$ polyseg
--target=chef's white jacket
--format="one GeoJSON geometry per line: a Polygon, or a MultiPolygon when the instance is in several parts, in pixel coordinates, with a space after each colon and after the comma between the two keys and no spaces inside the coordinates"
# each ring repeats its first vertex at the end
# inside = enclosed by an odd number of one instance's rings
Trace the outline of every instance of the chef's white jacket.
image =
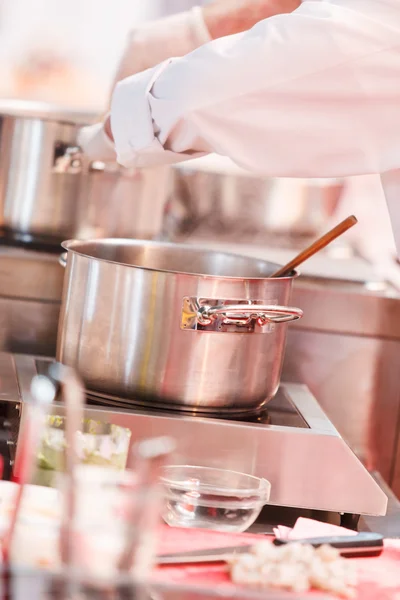
{"type": "Polygon", "coordinates": [[[400,0],[306,0],[294,13],[271,17],[256,25],[251,31],[210,42],[184,57],[170,60],[120,82],[114,92],[111,109],[111,123],[118,160],[122,165],[141,167],[175,162],[212,151],[228,156],[241,166],[264,175],[287,177],[336,177],[375,173],[381,174],[398,248],[400,250],[400,124],[400,0]]]}

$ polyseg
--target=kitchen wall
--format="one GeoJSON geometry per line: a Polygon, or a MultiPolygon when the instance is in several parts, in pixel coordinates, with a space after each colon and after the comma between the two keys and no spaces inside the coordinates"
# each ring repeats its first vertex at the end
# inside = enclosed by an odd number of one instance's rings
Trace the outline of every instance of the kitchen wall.
{"type": "Polygon", "coordinates": [[[65,3],[58,0],[0,0],[0,97],[20,97],[65,103],[103,111],[109,88],[129,30],[145,21],[191,7],[196,3],[191,0],[83,0],[69,0],[65,3]]]}

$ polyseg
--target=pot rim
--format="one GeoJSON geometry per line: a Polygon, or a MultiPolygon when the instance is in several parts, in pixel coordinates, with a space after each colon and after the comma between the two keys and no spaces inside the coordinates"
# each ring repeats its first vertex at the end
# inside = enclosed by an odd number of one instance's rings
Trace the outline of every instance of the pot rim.
{"type": "Polygon", "coordinates": [[[0,117],[5,118],[11,118],[29,120],[37,120],[55,122],[73,126],[82,126],[94,123],[99,119],[99,115],[93,111],[52,103],[10,98],[0,100],[0,117]]]}
{"type": "Polygon", "coordinates": [[[183,243],[159,242],[142,240],[119,238],[97,238],[99,239],[80,240],[72,239],[62,242],[61,247],[68,252],[72,252],[80,256],[101,262],[153,272],[169,273],[175,275],[183,275],[191,277],[224,280],[238,281],[242,280],[251,281],[287,281],[295,279],[301,274],[298,270],[294,270],[291,275],[277,278],[273,278],[269,276],[249,276],[215,275],[149,267],[141,265],[114,261],[109,259],[92,256],[76,248],[82,245],[97,244],[101,244],[110,245],[115,244],[119,245],[144,246],[167,248],[172,247],[186,251],[200,252],[204,254],[209,255],[216,253],[232,258],[237,257],[251,261],[267,263],[276,270],[281,266],[276,263],[270,262],[263,259],[227,252],[214,251],[200,246],[181,244],[183,243]]]}

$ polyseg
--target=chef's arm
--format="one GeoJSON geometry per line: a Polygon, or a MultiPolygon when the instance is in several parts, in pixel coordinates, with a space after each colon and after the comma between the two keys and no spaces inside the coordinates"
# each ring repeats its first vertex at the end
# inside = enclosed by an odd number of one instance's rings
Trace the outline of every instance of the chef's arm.
{"type": "Polygon", "coordinates": [[[330,177],[382,172],[400,164],[400,3],[396,0],[336,0],[331,2],[306,1],[295,12],[266,19],[248,32],[213,41],[185,57],[168,61],[157,67],[126,79],[117,85],[112,101],[111,126],[119,162],[126,166],[146,166],[182,160],[211,151],[229,156],[240,165],[260,173],[273,176],[330,177]]]}
{"type": "MultiPolygon", "coordinates": [[[[112,88],[122,79],[141,72],[156,65],[169,58],[183,56],[213,39],[246,30],[262,19],[278,14],[290,12],[299,6],[301,0],[214,0],[203,8],[197,7],[189,11],[151,22],[136,28],[129,35],[124,53],[121,59],[112,88]]],[[[108,119],[106,119],[105,126],[106,136],[102,123],[82,130],[78,141],[89,158],[100,160],[116,160],[115,150],[111,140],[112,136],[108,119]]]]}
{"type": "MultiPolygon", "coordinates": [[[[182,56],[192,51],[212,39],[207,27],[202,11],[198,6],[189,11],[143,25],[132,30],[129,34],[124,52],[118,66],[112,88],[122,79],[141,72],[156,65],[172,56],[182,56]]],[[[116,157],[114,145],[111,140],[110,120],[106,119],[104,127],[102,123],[85,128],[79,133],[78,142],[88,158],[96,160],[115,161],[116,157]]]]}
{"type": "Polygon", "coordinates": [[[299,6],[301,0],[214,0],[202,8],[198,6],[188,11],[142,25],[132,30],[127,41],[125,51],[119,63],[113,87],[121,80],[129,76],[143,71],[154,66],[171,57],[180,57],[185,55],[214,39],[248,30],[256,23],[264,18],[293,11],[299,6]]]}
{"type": "Polygon", "coordinates": [[[113,87],[121,80],[129,76],[143,71],[154,66],[171,57],[181,57],[191,52],[206,43],[214,39],[248,30],[256,23],[264,18],[292,11],[298,7],[301,0],[214,0],[202,8],[198,6],[189,11],[184,12],[146,24],[132,30],[128,38],[125,51],[119,64],[113,87]]]}
{"type": "Polygon", "coordinates": [[[113,86],[121,80],[129,76],[143,71],[154,66],[171,57],[184,56],[212,39],[211,35],[208,29],[200,6],[189,11],[151,22],[136,28],[129,34],[124,53],[119,63],[113,86]]]}

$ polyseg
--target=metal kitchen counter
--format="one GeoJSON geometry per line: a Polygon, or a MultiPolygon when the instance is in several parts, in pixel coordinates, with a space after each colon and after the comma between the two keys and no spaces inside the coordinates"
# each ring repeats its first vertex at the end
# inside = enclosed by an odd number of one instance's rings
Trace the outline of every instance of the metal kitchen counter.
{"type": "MultiPolygon", "coordinates": [[[[338,514],[319,511],[306,511],[302,509],[275,507],[271,511],[271,507],[265,507],[257,521],[250,527],[249,532],[258,534],[273,535],[273,527],[280,525],[285,525],[292,528],[299,517],[309,518],[336,525],[340,525],[340,519],[338,514]]],[[[386,538],[393,539],[400,539],[400,501],[393,493],[378,473],[372,473],[374,479],[388,497],[388,503],[387,514],[381,517],[365,516],[361,516],[358,526],[358,531],[369,531],[381,534],[386,538]]]]}
{"type": "Polygon", "coordinates": [[[371,516],[361,517],[359,529],[363,531],[372,531],[380,534],[387,538],[400,538],[400,502],[399,500],[385,483],[380,475],[376,473],[373,473],[374,478],[388,497],[388,505],[386,517],[373,517],[371,516]]]}

